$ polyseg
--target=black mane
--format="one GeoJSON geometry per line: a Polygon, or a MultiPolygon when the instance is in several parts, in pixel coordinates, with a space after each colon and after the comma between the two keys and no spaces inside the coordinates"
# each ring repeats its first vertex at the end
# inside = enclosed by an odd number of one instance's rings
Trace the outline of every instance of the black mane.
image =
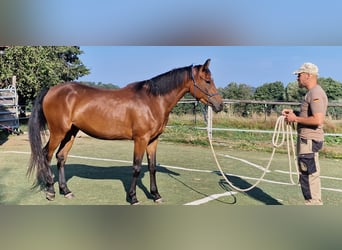
{"type": "Polygon", "coordinates": [[[187,66],[189,67],[186,67],[175,69],[152,78],[151,79],[139,82],[136,83],[135,88],[136,91],[140,91],[142,89],[146,86],[146,88],[147,92],[151,94],[156,96],[159,95],[164,95],[168,93],[174,89],[178,87],[184,82],[184,78],[187,77],[191,78],[191,74],[192,66],[187,66]]]}

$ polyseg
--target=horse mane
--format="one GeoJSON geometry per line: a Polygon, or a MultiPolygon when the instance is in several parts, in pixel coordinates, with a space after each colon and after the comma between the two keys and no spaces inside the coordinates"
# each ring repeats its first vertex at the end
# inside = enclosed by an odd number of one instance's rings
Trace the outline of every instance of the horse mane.
{"type": "Polygon", "coordinates": [[[155,96],[160,96],[164,95],[177,88],[184,83],[185,73],[190,79],[191,75],[191,71],[193,66],[189,66],[187,67],[186,67],[174,69],[170,71],[159,75],[148,80],[143,81],[135,83],[135,89],[136,91],[140,91],[145,88],[147,92],[155,96]]]}

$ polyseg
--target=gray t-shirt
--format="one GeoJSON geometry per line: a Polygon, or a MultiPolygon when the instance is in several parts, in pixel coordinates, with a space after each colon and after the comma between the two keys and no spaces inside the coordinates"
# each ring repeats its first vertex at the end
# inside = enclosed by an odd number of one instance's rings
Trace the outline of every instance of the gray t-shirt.
{"type": "MultiPolygon", "coordinates": [[[[328,99],[325,92],[320,85],[318,85],[308,91],[301,105],[300,112],[300,117],[307,117],[311,116],[316,113],[322,113],[325,117],[328,103],[328,99]]],[[[305,125],[298,123],[298,133],[301,138],[322,141],[324,140],[324,136],[323,125],[319,126],[313,126],[305,125]]]]}

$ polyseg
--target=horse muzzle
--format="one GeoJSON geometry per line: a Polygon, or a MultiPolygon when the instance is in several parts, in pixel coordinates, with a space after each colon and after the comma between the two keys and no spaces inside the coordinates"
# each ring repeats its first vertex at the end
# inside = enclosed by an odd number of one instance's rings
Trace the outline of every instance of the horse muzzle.
{"type": "Polygon", "coordinates": [[[223,102],[211,102],[209,103],[215,113],[217,113],[223,110],[223,102]]]}

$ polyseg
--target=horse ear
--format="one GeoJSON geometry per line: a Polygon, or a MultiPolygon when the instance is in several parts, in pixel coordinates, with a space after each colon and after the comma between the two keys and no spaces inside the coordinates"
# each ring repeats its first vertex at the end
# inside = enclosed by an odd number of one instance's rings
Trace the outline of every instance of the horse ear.
{"type": "Polygon", "coordinates": [[[211,59],[207,59],[203,66],[203,70],[205,71],[209,69],[209,67],[211,59]]]}

